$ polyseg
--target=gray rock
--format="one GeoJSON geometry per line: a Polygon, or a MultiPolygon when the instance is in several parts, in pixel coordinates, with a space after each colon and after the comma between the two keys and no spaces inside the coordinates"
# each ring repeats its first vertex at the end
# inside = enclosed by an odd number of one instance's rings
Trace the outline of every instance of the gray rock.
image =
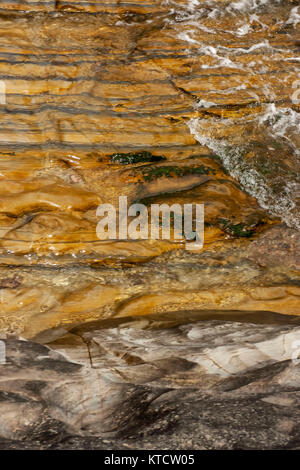
{"type": "Polygon", "coordinates": [[[122,328],[97,329],[79,328],[52,343],[49,347],[32,342],[13,339],[6,339],[6,363],[0,366],[0,448],[147,449],[252,449],[295,448],[299,446],[300,430],[299,426],[300,368],[298,357],[300,350],[300,322],[261,324],[211,320],[157,330],[147,329],[138,321],[122,328]]]}

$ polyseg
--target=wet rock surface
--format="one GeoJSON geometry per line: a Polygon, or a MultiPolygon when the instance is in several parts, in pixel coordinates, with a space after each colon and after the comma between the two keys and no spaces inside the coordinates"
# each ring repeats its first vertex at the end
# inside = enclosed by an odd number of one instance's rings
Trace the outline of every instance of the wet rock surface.
{"type": "Polygon", "coordinates": [[[297,40],[300,21],[293,2],[270,2],[270,8],[250,3],[240,6],[226,2],[209,3],[161,0],[157,2],[139,1],[131,5],[120,2],[5,2],[1,4],[0,29],[3,39],[0,54],[5,103],[0,109],[0,331],[32,338],[51,329],[67,330],[81,323],[113,317],[164,313],[177,310],[247,310],[299,314],[298,290],[299,282],[297,252],[299,232],[280,223],[280,218],[293,227],[297,226],[298,157],[297,146],[298,105],[291,97],[297,77],[297,40]],[[100,240],[96,232],[97,222],[96,209],[100,203],[118,204],[119,196],[126,196],[129,204],[140,201],[148,208],[153,204],[205,204],[205,248],[199,253],[186,250],[186,240],[178,242],[171,233],[170,239],[100,240]]]}
{"type": "Polygon", "coordinates": [[[0,365],[0,448],[150,448],[182,449],[299,448],[299,366],[298,362],[300,298],[299,259],[299,46],[300,10],[295,0],[246,2],[169,0],[124,2],[116,1],[5,1],[0,4],[0,303],[0,337],[6,346],[7,362],[0,365]],[[205,204],[204,249],[197,251],[187,250],[188,240],[177,240],[173,233],[166,239],[100,240],[97,235],[97,208],[102,202],[118,206],[119,196],[127,196],[128,204],[205,204]]]}
{"type": "Polygon", "coordinates": [[[253,242],[249,250],[249,258],[254,260],[262,266],[275,266],[281,263],[295,270],[300,270],[300,259],[299,255],[300,251],[299,231],[280,225],[274,227],[253,242]]]}

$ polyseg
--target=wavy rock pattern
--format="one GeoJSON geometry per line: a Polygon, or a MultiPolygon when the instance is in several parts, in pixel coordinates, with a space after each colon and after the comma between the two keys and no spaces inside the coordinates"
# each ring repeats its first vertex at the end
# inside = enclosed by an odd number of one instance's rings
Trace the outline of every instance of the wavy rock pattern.
{"type": "MultiPolygon", "coordinates": [[[[295,317],[282,325],[282,318],[274,316],[272,325],[260,325],[226,321],[207,321],[184,325],[171,329],[140,329],[147,327],[136,322],[121,328],[75,330],[67,336],[53,343],[51,349],[33,342],[18,341],[11,339],[6,341],[7,363],[1,367],[1,397],[0,446],[19,447],[23,440],[28,447],[55,448],[85,448],[90,445],[95,448],[158,448],[162,449],[253,448],[295,448],[299,442],[299,366],[294,342],[299,336],[299,320],[295,317]]],[[[147,328],[155,327],[155,322],[147,328]]]]}
{"type": "Polygon", "coordinates": [[[300,18],[295,0],[258,2],[163,0],[108,1],[60,0],[31,1],[7,0],[0,3],[0,295],[0,337],[6,341],[9,362],[1,367],[0,434],[4,446],[62,446],[65,437],[70,448],[125,446],[180,448],[286,448],[299,446],[298,417],[299,366],[292,360],[299,337],[300,292],[299,275],[299,104],[295,97],[299,75],[300,18]],[[119,195],[144,204],[205,204],[205,241],[203,251],[186,251],[185,240],[114,240],[98,240],[96,209],[100,203],[118,204],[119,195]],[[104,436],[113,436],[113,440],[105,444],[104,436]],[[123,437],[131,435],[135,445],[123,437]]]}
{"type": "MultiPolygon", "coordinates": [[[[279,221],[260,207],[224,169],[221,162],[208,146],[199,145],[187,126],[193,119],[213,126],[215,137],[224,138],[231,134],[231,144],[239,145],[246,131],[249,147],[245,158],[260,168],[266,177],[274,182],[274,167],[284,175],[298,170],[291,144],[267,135],[251,121],[266,104],[265,88],[272,90],[274,102],[287,107],[296,71],[293,56],[297,49],[297,22],[288,27],[288,11],[281,3],[271,6],[283,23],[273,21],[275,13],[263,8],[247,33],[234,36],[228,31],[232,16],[229,3],[223,2],[225,14],[212,21],[212,6],[207,5],[205,11],[189,7],[186,2],[66,2],[58,1],[22,2],[2,2],[0,28],[3,41],[0,50],[0,73],[6,89],[5,104],[0,106],[0,195],[1,329],[32,337],[51,328],[62,328],[101,317],[143,315],[183,309],[208,310],[264,310],[290,314],[299,313],[298,298],[293,286],[298,282],[296,254],[289,255],[289,266],[278,272],[274,266],[262,271],[263,262],[254,252],[263,233],[279,221]],[[205,248],[203,253],[188,255],[183,244],[174,240],[100,241],[96,234],[96,208],[101,202],[116,203],[120,195],[128,196],[128,202],[141,201],[147,205],[154,203],[205,203],[205,248]],[[233,63],[217,64],[216,54],[200,48],[198,43],[212,41],[233,63]],[[251,292],[260,286],[273,293],[259,297],[251,292]],[[191,14],[199,20],[200,28],[191,28],[191,14]],[[257,64],[255,76],[249,75],[250,64],[257,64]],[[78,303],[68,300],[77,295],[82,299],[78,303]],[[164,282],[158,272],[163,263],[164,282]],[[188,291],[181,294],[182,284],[188,286],[188,291]],[[278,163],[278,148],[282,155],[278,163]],[[262,149],[267,152],[262,161],[262,149]]],[[[290,231],[281,225],[275,238],[288,240],[290,231]]],[[[280,250],[280,259],[287,259],[287,240],[280,250]]],[[[234,12],[242,22],[245,12],[234,12]]]]}

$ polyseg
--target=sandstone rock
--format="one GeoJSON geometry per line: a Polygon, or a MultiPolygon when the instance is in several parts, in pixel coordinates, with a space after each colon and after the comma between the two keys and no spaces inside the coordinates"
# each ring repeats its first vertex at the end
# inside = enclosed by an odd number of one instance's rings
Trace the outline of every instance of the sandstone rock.
{"type": "Polygon", "coordinates": [[[249,251],[249,258],[252,259],[262,266],[275,266],[279,264],[282,264],[296,270],[300,270],[300,242],[299,231],[281,225],[272,228],[266,233],[261,236],[251,244],[249,251]]]}

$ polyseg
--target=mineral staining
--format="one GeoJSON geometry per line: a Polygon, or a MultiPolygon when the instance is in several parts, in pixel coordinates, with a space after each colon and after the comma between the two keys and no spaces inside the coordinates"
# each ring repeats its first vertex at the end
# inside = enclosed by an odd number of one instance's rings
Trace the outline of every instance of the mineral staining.
{"type": "Polygon", "coordinates": [[[2,2],[0,60],[1,80],[5,81],[6,105],[0,105],[0,336],[6,341],[9,367],[2,365],[0,438],[44,441],[36,447],[53,445],[43,437],[53,431],[56,446],[131,446],[130,435],[143,447],[186,448],[186,435],[191,436],[190,448],[292,448],[299,440],[297,407],[299,376],[292,343],[299,340],[300,289],[299,204],[299,104],[293,100],[299,78],[298,38],[300,23],[294,2],[205,2],[139,0],[134,3],[80,1],[73,2],[2,2]],[[146,204],[205,204],[205,243],[202,251],[189,252],[175,240],[98,240],[96,209],[101,203],[117,204],[119,196],[127,196],[129,204],[140,201],[146,204]],[[73,435],[59,445],[62,430],[73,435]],[[105,444],[102,437],[111,432],[113,443],[105,444]],[[235,409],[242,410],[240,422],[235,409]]]}
{"type": "MultiPolygon", "coordinates": [[[[189,7],[180,1],[173,14],[165,2],[141,2],[126,11],[116,2],[100,5],[81,1],[80,12],[71,4],[66,10],[60,1],[52,5],[20,3],[10,4],[1,17],[3,72],[11,77],[6,84],[6,105],[0,107],[0,218],[1,306],[1,330],[29,336],[65,325],[114,316],[139,296],[137,313],[144,315],[149,311],[149,291],[160,300],[183,288],[189,288],[190,300],[181,301],[185,308],[205,310],[220,305],[240,310],[237,293],[254,308],[290,314],[296,301],[286,288],[299,283],[297,258],[294,247],[299,235],[282,226],[271,238],[280,249],[280,263],[266,255],[260,260],[253,254],[252,242],[266,254],[270,232],[281,220],[269,213],[268,188],[271,180],[278,202],[285,193],[287,213],[296,214],[296,206],[291,212],[289,204],[298,172],[294,151],[296,139],[291,124],[298,116],[285,110],[297,76],[293,35],[298,33],[299,23],[289,23],[289,8],[277,3],[272,11],[257,9],[257,19],[244,28],[248,13],[222,4],[224,11],[217,21],[208,14],[214,10],[207,4],[207,16],[194,5],[189,7]],[[205,244],[202,253],[188,255],[181,244],[170,240],[129,240],[102,242],[96,238],[96,207],[102,203],[116,204],[120,195],[127,195],[129,203],[144,200],[146,204],[203,203],[205,207],[205,244]],[[82,313],[63,311],[72,292],[95,292],[94,283],[111,290],[117,282],[119,290],[108,297],[106,304],[90,309],[87,296],[82,294],[82,313]],[[256,289],[258,285],[285,291],[277,300],[253,304],[249,289],[256,289]],[[282,109],[264,108],[267,90],[271,90],[282,109]],[[222,302],[214,292],[225,284],[227,292],[222,302]],[[202,291],[209,292],[215,300],[208,304],[202,291]],[[197,124],[197,132],[191,133],[191,120],[197,124]],[[6,49],[14,47],[8,62],[6,49]],[[280,242],[285,237],[291,241],[284,246],[280,242]],[[254,177],[257,173],[261,176],[262,186],[254,177]],[[33,315],[35,320],[32,332],[29,327],[33,315]],[[238,31],[233,32],[233,15],[238,31]],[[289,265],[283,266],[284,252],[289,265]],[[240,168],[244,168],[245,181],[241,176],[240,168]],[[32,36],[32,23],[37,34],[32,36]],[[220,144],[225,153],[220,156],[220,144]]],[[[180,306],[159,301],[154,308],[158,315],[180,306]]],[[[293,113],[299,109],[295,103],[293,113]]]]}

